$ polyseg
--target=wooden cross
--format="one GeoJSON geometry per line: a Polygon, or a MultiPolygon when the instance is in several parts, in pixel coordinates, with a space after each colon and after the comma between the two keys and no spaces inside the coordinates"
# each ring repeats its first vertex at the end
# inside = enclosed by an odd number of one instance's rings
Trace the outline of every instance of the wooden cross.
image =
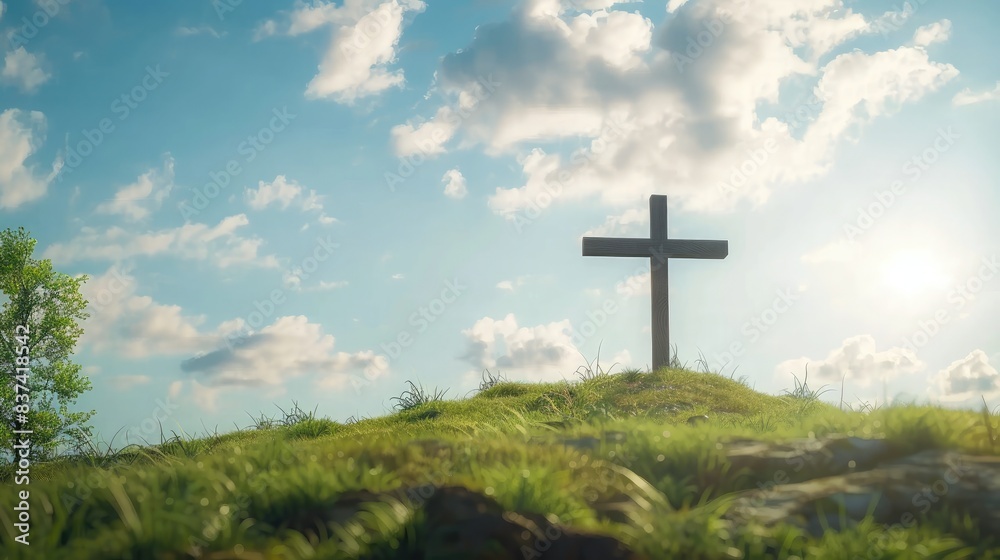
{"type": "Polygon", "coordinates": [[[650,195],[650,238],[623,238],[583,237],[583,256],[649,257],[651,266],[651,295],[653,372],[668,365],[670,360],[668,282],[667,258],[725,259],[728,255],[728,241],[702,240],[683,240],[669,239],[667,224],[667,197],[663,195],[650,195]]]}

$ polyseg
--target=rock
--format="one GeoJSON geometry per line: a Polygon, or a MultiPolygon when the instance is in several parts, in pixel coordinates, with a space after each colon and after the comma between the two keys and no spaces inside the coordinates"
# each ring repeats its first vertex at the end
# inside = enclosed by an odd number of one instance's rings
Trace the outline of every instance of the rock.
{"type": "Polygon", "coordinates": [[[706,415],[695,415],[697,416],[692,416],[687,419],[687,424],[692,425],[697,425],[708,421],[709,417],[706,415]]]}
{"type": "MultiPolygon", "coordinates": [[[[790,484],[772,484],[738,494],[726,516],[728,520],[738,523],[754,520],[768,526],[789,522],[794,523],[816,536],[822,535],[824,523],[833,530],[854,526],[871,510],[875,521],[890,526],[910,527],[927,514],[947,510],[968,514],[979,522],[983,534],[1000,534],[1000,457],[969,456],[943,450],[928,450],[913,455],[874,466],[867,470],[817,478],[790,484]],[[841,523],[842,513],[846,519],[846,524],[841,523]]],[[[870,442],[859,445],[871,454],[878,446],[870,442]]]]}
{"type": "Polygon", "coordinates": [[[492,499],[459,486],[447,486],[438,489],[425,505],[428,541],[424,558],[460,558],[472,560],[505,560],[517,558],[534,558],[540,560],[647,560],[632,552],[622,543],[610,536],[584,533],[552,523],[542,515],[507,512],[492,499]]]}
{"type": "Polygon", "coordinates": [[[762,478],[781,484],[869,469],[893,455],[893,450],[885,440],[860,438],[841,435],[832,435],[822,438],[805,438],[776,443],[768,443],[751,440],[731,440],[726,445],[727,458],[736,469],[745,468],[762,478]]]}

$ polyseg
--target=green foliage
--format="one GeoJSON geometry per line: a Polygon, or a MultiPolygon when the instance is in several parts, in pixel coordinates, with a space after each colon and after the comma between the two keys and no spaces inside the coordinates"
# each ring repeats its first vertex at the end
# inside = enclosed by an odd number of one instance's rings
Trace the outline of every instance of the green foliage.
{"type": "Polygon", "coordinates": [[[444,396],[448,391],[439,392],[435,387],[434,393],[430,393],[425,390],[422,385],[416,385],[411,381],[407,381],[410,385],[411,389],[406,391],[398,397],[391,397],[398,402],[393,407],[399,411],[407,411],[427,403],[443,400],[444,396]]]}
{"type": "Polygon", "coordinates": [[[24,228],[0,231],[0,290],[8,299],[0,312],[0,370],[3,380],[0,384],[0,441],[12,441],[14,429],[18,428],[15,400],[16,359],[22,346],[27,347],[29,375],[27,386],[30,399],[26,425],[31,431],[31,456],[35,462],[52,458],[59,447],[84,445],[93,430],[85,424],[95,412],[71,412],[70,407],[83,392],[91,389],[91,382],[80,373],[81,367],[70,360],[75,345],[83,330],[78,323],[90,316],[85,311],[88,302],[80,295],[80,287],[87,279],[87,275],[75,278],[54,271],[48,259],[39,261],[32,258],[36,243],[24,228]],[[25,345],[15,337],[18,326],[26,326],[29,330],[25,345]]]}
{"type": "Polygon", "coordinates": [[[482,375],[483,377],[478,388],[478,392],[481,394],[491,389],[499,384],[510,382],[498,372],[495,376],[486,369],[482,375]]]}
{"type": "MultiPolygon", "coordinates": [[[[995,453],[996,414],[913,406],[882,407],[867,414],[826,405],[807,386],[807,377],[781,397],[758,393],[726,376],[666,368],[656,372],[628,371],[578,382],[528,383],[498,382],[472,399],[442,402],[415,384],[399,401],[408,408],[392,415],[340,424],[293,406],[277,418],[254,420],[259,428],[197,439],[175,434],[155,446],[105,451],[91,446],[92,456],[38,465],[32,476],[32,497],[47,513],[32,518],[32,553],[44,558],[233,558],[236,546],[249,558],[420,558],[428,538],[419,502],[393,491],[428,484],[460,484],[493,497],[504,509],[546,515],[576,529],[610,534],[652,558],[867,558],[875,541],[883,558],[987,558],[999,543],[965,515],[942,508],[913,526],[891,530],[867,520],[856,527],[812,537],[788,524],[772,528],[731,526],[723,520],[732,493],[759,488],[760,474],[732,468],[719,441],[752,437],[763,442],[834,433],[888,439],[901,454],[939,446],[967,453],[995,453]],[[359,489],[390,494],[358,505],[353,516],[333,505],[339,496],[359,489]],[[579,450],[538,440],[563,436],[596,442],[594,448],[579,450]],[[701,427],[686,425],[688,415],[705,412],[713,419],[701,427]],[[566,418],[576,418],[561,435],[550,427],[566,418]],[[608,511],[621,512],[617,521],[607,517],[608,511]]],[[[0,557],[16,557],[16,547],[0,541],[0,557]]],[[[14,485],[0,486],[0,504],[10,502],[14,485]]],[[[9,522],[9,506],[0,508],[0,533],[9,522]]]]}

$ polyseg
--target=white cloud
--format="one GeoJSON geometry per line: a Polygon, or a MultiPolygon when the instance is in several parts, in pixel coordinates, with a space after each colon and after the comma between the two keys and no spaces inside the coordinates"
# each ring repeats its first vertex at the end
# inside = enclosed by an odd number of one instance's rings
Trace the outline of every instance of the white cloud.
{"type": "Polygon", "coordinates": [[[616,284],[616,293],[626,298],[651,294],[651,273],[647,271],[635,274],[630,276],[625,280],[616,284]]]}
{"type": "MultiPolygon", "coordinates": [[[[618,215],[614,215],[608,216],[603,224],[584,233],[582,237],[613,237],[622,236],[627,234],[634,233],[634,226],[648,224],[649,218],[648,208],[632,208],[618,215]]],[[[645,238],[649,235],[641,235],[645,238]]]]}
{"type": "Polygon", "coordinates": [[[51,75],[40,68],[41,58],[30,53],[29,54],[23,46],[6,53],[4,60],[4,66],[0,74],[4,82],[13,84],[29,94],[36,91],[38,87],[50,79],[51,75]]]}
{"type": "MultiPolygon", "coordinates": [[[[388,360],[370,350],[351,353],[334,351],[335,340],[332,335],[324,334],[321,325],[309,322],[305,316],[283,316],[270,325],[233,344],[233,348],[220,348],[184,361],[181,367],[183,371],[198,376],[198,381],[212,387],[232,386],[247,387],[280,387],[293,378],[310,375],[319,387],[333,389],[344,388],[352,375],[360,375],[367,369],[383,373],[388,369],[388,360]]],[[[245,326],[240,318],[235,324],[239,329],[245,326]]]]}
{"type": "Polygon", "coordinates": [[[310,99],[331,98],[340,103],[352,104],[358,99],[377,94],[389,88],[402,86],[405,78],[401,69],[390,71],[387,67],[396,61],[396,51],[402,32],[406,12],[422,12],[426,5],[421,0],[346,0],[342,6],[318,0],[311,5],[300,3],[290,15],[287,24],[269,20],[259,26],[254,37],[258,39],[281,34],[295,36],[327,26],[333,30],[331,41],[320,64],[318,73],[308,84],[305,94],[310,99]]]}
{"type": "Polygon", "coordinates": [[[183,380],[177,380],[170,383],[168,387],[168,397],[173,398],[178,397],[183,387],[183,380]]]}
{"type": "Polygon", "coordinates": [[[202,384],[195,380],[191,381],[191,399],[198,407],[204,411],[216,411],[217,407],[218,397],[221,392],[221,388],[207,386],[202,384]]]}
{"type": "Polygon", "coordinates": [[[674,11],[653,34],[653,23],[638,14],[621,11],[572,14],[554,0],[528,2],[504,22],[480,26],[472,43],[442,59],[435,84],[437,90],[453,97],[435,110],[435,116],[421,125],[400,125],[392,133],[397,155],[404,155],[420,147],[414,136],[422,135],[424,155],[443,152],[445,143],[456,137],[462,147],[479,144],[492,153],[522,153],[523,182],[518,188],[499,188],[488,202],[493,211],[508,218],[548,197],[561,202],[596,197],[608,207],[629,206],[653,193],[669,194],[683,210],[728,211],[743,201],[756,205],[766,201],[776,186],[815,179],[830,170],[839,143],[854,137],[871,121],[892,114],[945,84],[959,73],[952,65],[933,62],[921,46],[903,46],[881,52],[832,53],[852,38],[878,30],[839,0],[814,0],[805,4],[768,0],[747,7],[743,0],[710,0],[671,4],[674,11]],[[806,108],[816,113],[804,136],[782,117],[759,118],[758,106],[763,103],[777,103],[779,115],[805,104],[780,95],[784,84],[814,79],[817,101],[806,108]],[[776,148],[732,197],[719,197],[718,187],[765,145],[776,148]],[[684,62],[690,39],[730,14],[737,14],[691,62],[684,62]],[[579,139],[582,147],[571,154],[542,152],[539,145],[567,137],[579,139]],[[455,118],[463,96],[481,99],[467,116],[455,118]],[[475,96],[486,76],[500,85],[486,96],[475,96]],[[438,127],[436,141],[428,127],[438,127]]]}
{"type": "MultiPolygon", "coordinates": [[[[338,222],[335,218],[327,215],[324,211],[323,201],[324,197],[318,194],[315,190],[311,189],[306,194],[306,189],[296,181],[288,178],[284,175],[279,175],[269,183],[259,180],[257,189],[244,188],[244,197],[249,207],[254,210],[261,210],[273,205],[285,210],[293,204],[303,212],[319,212],[317,220],[321,225],[328,225],[338,222]]],[[[308,224],[304,224],[300,231],[307,229],[308,224]]]]}
{"type": "Polygon", "coordinates": [[[119,189],[112,200],[101,204],[95,208],[98,213],[123,215],[127,220],[136,221],[142,219],[150,215],[152,209],[158,209],[162,203],[169,195],[174,185],[174,159],[167,153],[162,170],[151,169],[142,175],[133,183],[119,189]]]}
{"type": "Polygon", "coordinates": [[[302,187],[293,180],[289,180],[283,175],[279,175],[270,183],[259,181],[257,190],[246,188],[244,192],[247,203],[253,210],[261,210],[272,204],[276,204],[282,209],[286,209],[302,192],[302,187]]]}
{"type": "Polygon", "coordinates": [[[303,287],[302,282],[302,278],[298,275],[291,271],[286,271],[283,276],[283,286],[291,291],[302,292],[329,291],[342,288],[349,285],[349,281],[319,281],[316,285],[303,287]]]}
{"type": "Polygon", "coordinates": [[[400,273],[396,273],[391,276],[391,279],[395,280],[399,280],[404,279],[404,274],[400,273]]]}
{"type": "Polygon", "coordinates": [[[926,366],[910,349],[894,347],[881,351],[876,351],[876,343],[871,335],[861,335],[844,340],[841,346],[831,351],[824,360],[811,359],[803,357],[784,361],[776,367],[776,377],[787,381],[792,373],[801,381],[808,365],[809,382],[814,382],[810,388],[816,390],[823,385],[829,384],[838,386],[845,377],[848,386],[869,387],[874,380],[878,382],[900,376],[917,373],[926,366]]]}
{"type": "Polygon", "coordinates": [[[35,111],[26,112],[15,109],[9,109],[0,113],[0,208],[14,209],[24,204],[44,197],[50,184],[62,167],[63,163],[62,157],[58,155],[46,177],[37,177],[35,166],[27,163],[43,142],[46,122],[43,113],[35,111]]]}
{"type": "Polygon", "coordinates": [[[324,281],[320,281],[314,289],[315,290],[320,291],[333,290],[345,287],[349,285],[349,281],[343,280],[345,281],[336,281],[330,282],[324,281]]]}
{"type": "Polygon", "coordinates": [[[481,318],[471,328],[461,331],[468,340],[465,352],[461,358],[473,366],[476,371],[466,374],[478,377],[483,369],[500,370],[504,376],[512,380],[543,381],[554,381],[569,378],[583,360],[572,340],[572,328],[569,319],[533,327],[519,327],[513,314],[508,314],[505,318],[498,320],[488,317],[481,318]],[[503,350],[498,352],[498,338],[503,350]]]}
{"type": "Polygon", "coordinates": [[[952,103],[955,106],[962,106],[992,101],[1000,101],[1000,80],[993,89],[975,93],[969,88],[965,88],[954,96],[952,103]]]}
{"type": "Polygon", "coordinates": [[[88,259],[120,262],[125,259],[140,256],[168,255],[183,259],[205,261],[210,260],[220,268],[238,265],[243,265],[277,269],[279,263],[273,255],[261,255],[257,252],[263,243],[263,239],[242,237],[235,232],[250,223],[244,213],[225,218],[213,227],[198,223],[190,223],[174,228],[140,233],[117,227],[110,227],[103,231],[90,227],[84,227],[79,235],[67,243],[57,243],[50,246],[43,252],[43,257],[64,264],[88,259]]]}
{"type": "Polygon", "coordinates": [[[84,331],[80,341],[98,352],[110,352],[129,358],[143,358],[156,355],[171,355],[192,354],[220,343],[222,339],[218,332],[214,336],[200,334],[197,327],[205,322],[204,315],[192,316],[184,315],[180,306],[158,304],[150,297],[137,295],[136,282],[130,271],[114,264],[105,273],[91,277],[81,288],[81,293],[88,302],[87,311],[90,315],[82,324],[84,331]]]}
{"type": "Polygon", "coordinates": [[[498,282],[496,286],[499,290],[513,292],[517,288],[523,286],[527,281],[527,277],[523,276],[519,276],[514,280],[505,280],[498,282]]]}
{"type": "Polygon", "coordinates": [[[928,46],[935,43],[947,41],[951,37],[952,23],[950,20],[945,19],[938,22],[919,27],[915,32],[913,38],[913,43],[918,46],[928,46]]]}
{"type": "Polygon", "coordinates": [[[981,350],[974,350],[965,358],[955,361],[931,379],[935,386],[929,391],[932,395],[945,401],[958,401],[985,398],[989,400],[1000,397],[1000,374],[995,367],[991,365],[986,353],[981,350]]]}
{"type": "Polygon", "coordinates": [[[454,134],[462,120],[460,114],[448,107],[443,107],[438,110],[433,118],[416,125],[410,123],[394,126],[391,130],[394,152],[397,157],[404,157],[419,153],[427,157],[445,153],[444,145],[454,134]]]}
{"type": "MultiPolygon", "coordinates": [[[[349,376],[371,366],[375,372],[387,372],[388,361],[370,350],[351,353],[333,351],[334,338],[303,316],[286,316],[255,332],[240,318],[222,322],[213,330],[198,330],[205,322],[205,315],[192,316],[184,314],[180,306],[159,304],[149,297],[137,295],[136,282],[127,270],[114,265],[105,273],[92,278],[82,286],[81,293],[89,302],[87,310],[90,315],[84,322],[81,342],[97,352],[111,352],[127,358],[143,358],[154,356],[195,355],[181,363],[181,370],[197,376],[192,387],[194,395],[202,401],[199,406],[211,407],[220,385],[281,387],[287,379],[312,374],[318,386],[328,388],[342,388],[349,380],[349,376]],[[226,336],[240,332],[248,333],[232,342],[232,349],[226,345],[226,336]]],[[[150,381],[144,376],[124,376],[113,382],[122,387],[150,381]]],[[[179,381],[171,384],[172,395],[180,391],[179,381]]]]}
{"type": "Polygon", "coordinates": [[[451,169],[445,172],[441,182],[445,183],[444,194],[448,197],[454,199],[463,199],[467,194],[467,187],[465,178],[458,169],[451,169]]]}

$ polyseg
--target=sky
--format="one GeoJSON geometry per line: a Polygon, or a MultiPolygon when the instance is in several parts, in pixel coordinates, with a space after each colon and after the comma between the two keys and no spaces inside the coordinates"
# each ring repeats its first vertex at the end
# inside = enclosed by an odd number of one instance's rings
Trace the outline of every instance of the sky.
{"type": "Polygon", "coordinates": [[[583,257],[581,237],[648,237],[650,194],[668,196],[670,238],[728,240],[730,254],[722,260],[670,259],[670,337],[682,362],[743,378],[758,390],[778,395],[804,378],[830,402],[869,403],[916,401],[958,407],[1000,406],[1000,245],[1000,158],[1000,62],[995,28],[1000,5],[992,1],[678,0],[632,3],[609,0],[253,2],[206,0],[157,4],[78,0],[3,0],[0,15],[0,228],[24,226],[38,242],[34,256],[73,276],[86,275],[87,319],[73,358],[94,385],[73,407],[91,411],[98,439],[114,444],[158,442],[161,434],[223,433],[297,406],[337,420],[385,415],[410,381],[459,399],[473,393],[486,371],[519,381],[574,380],[581,365],[647,368],[651,362],[649,261],[642,258],[583,257]]]}

